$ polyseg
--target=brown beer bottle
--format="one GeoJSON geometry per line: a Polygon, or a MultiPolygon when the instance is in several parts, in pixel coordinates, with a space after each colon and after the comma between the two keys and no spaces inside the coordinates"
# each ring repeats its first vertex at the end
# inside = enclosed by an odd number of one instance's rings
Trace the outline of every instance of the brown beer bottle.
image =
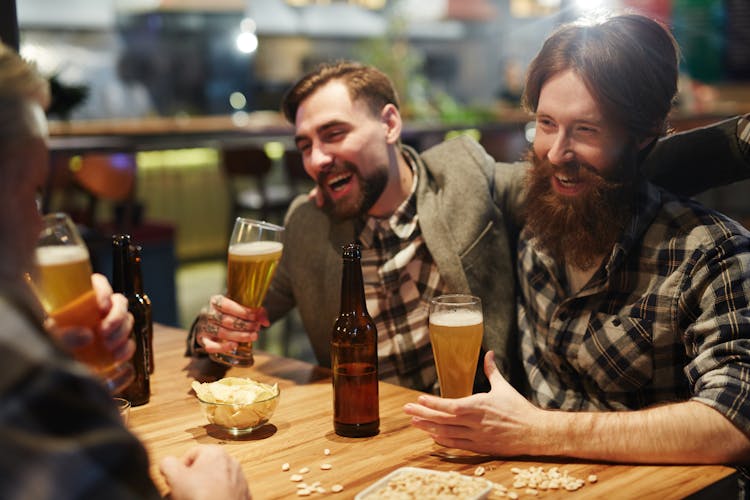
{"type": "Polygon", "coordinates": [[[135,293],[134,276],[134,263],[129,235],[115,235],[112,242],[113,246],[113,278],[112,282],[113,290],[123,294],[128,300],[128,308],[134,318],[133,335],[136,346],[136,350],[132,360],[135,371],[135,380],[118,395],[131,402],[132,406],[136,406],[148,403],[150,396],[150,387],[148,337],[145,305],[135,293]]]}
{"type": "Polygon", "coordinates": [[[361,253],[359,244],[351,243],[343,247],[343,266],[340,313],[333,328],[331,344],[331,363],[333,374],[334,429],[337,434],[348,437],[362,437],[376,435],[379,431],[379,419],[377,333],[376,327],[366,308],[361,267],[361,253]]]}
{"type": "Polygon", "coordinates": [[[148,295],[144,292],[141,266],[142,256],[142,247],[139,245],[132,245],[131,249],[133,253],[134,273],[134,291],[144,305],[146,313],[146,322],[148,333],[147,340],[149,356],[149,373],[154,373],[153,329],[152,308],[152,303],[148,295]]]}

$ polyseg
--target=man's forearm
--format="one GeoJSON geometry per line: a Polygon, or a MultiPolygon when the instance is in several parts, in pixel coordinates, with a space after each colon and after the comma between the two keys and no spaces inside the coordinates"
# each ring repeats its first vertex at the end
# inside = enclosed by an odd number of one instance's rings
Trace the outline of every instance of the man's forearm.
{"type": "Polygon", "coordinates": [[[671,404],[638,411],[573,413],[554,411],[542,420],[541,427],[546,449],[540,450],[540,455],[566,456],[586,459],[619,462],[646,463],[745,463],[750,457],[750,440],[726,418],[715,410],[698,402],[690,401],[671,404]]]}

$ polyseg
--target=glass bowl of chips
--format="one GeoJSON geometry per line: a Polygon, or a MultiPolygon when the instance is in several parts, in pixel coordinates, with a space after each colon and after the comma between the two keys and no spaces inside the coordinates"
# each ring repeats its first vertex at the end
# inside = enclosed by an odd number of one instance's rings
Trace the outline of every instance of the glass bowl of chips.
{"type": "Polygon", "coordinates": [[[205,383],[195,381],[191,384],[201,405],[204,414],[209,422],[220,427],[234,436],[251,432],[266,424],[274,412],[278,404],[280,393],[277,383],[272,385],[258,382],[248,378],[232,377],[226,377],[215,382],[205,383]]]}

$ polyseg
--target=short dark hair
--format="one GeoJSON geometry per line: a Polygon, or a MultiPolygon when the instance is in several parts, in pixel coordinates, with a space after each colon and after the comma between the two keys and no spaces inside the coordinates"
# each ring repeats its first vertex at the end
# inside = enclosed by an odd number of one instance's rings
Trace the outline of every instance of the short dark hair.
{"type": "Polygon", "coordinates": [[[627,14],[613,17],[593,25],[570,24],[560,27],[548,38],[528,69],[523,101],[526,108],[536,113],[542,87],[549,78],[562,71],[572,70],[580,76],[606,114],[626,129],[634,140],[665,133],[666,119],[677,91],[679,64],[679,47],[670,32],[659,23],[641,15],[627,14]]]}
{"type": "Polygon", "coordinates": [[[301,103],[319,88],[332,81],[339,80],[345,84],[352,100],[363,99],[368,105],[373,114],[377,115],[387,103],[399,107],[398,97],[393,84],[388,76],[374,67],[351,61],[341,61],[334,63],[326,63],[319,66],[314,70],[301,78],[285,95],[281,104],[283,114],[290,123],[294,123],[297,111],[301,103]]]}

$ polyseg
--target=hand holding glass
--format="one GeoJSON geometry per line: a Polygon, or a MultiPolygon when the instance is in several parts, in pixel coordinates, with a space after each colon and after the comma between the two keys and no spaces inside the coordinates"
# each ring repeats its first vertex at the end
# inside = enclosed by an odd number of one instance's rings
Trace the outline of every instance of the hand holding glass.
{"type": "Polygon", "coordinates": [[[101,378],[110,393],[117,393],[129,385],[134,377],[134,370],[129,361],[118,361],[107,347],[100,333],[99,326],[102,316],[91,280],[92,271],[88,251],[75,226],[67,215],[59,213],[45,215],[42,220],[42,229],[36,249],[36,268],[31,274],[31,284],[47,315],[60,327],[84,327],[89,329],[95,334],[92,342],[73,350],[73,356],[88,366],[101,378]]]}
{"type": "MultiPolygon", "coordinates": [[[[228,249],[227,286],[227,297],[244,306],[253,309],[260,308],[279,262],[283,248],[281,238],[284,228],[270,223],[238,217],[235,222],[228,249]]],[[[252,342],[240,342],[235,350],[229,353],[213,353],[209,355],[212,360],[232,366],[252,366],[253,362],[252,342]]]]}
{"type": "Polygon", "coordinates": [[[483,319],[481,301],[477,296],[456,294],[439,296],[430,301],[429,322],[429,332],[442,398],[461,398],[472,394],[474,378],[483,336],[483,319]]]}

